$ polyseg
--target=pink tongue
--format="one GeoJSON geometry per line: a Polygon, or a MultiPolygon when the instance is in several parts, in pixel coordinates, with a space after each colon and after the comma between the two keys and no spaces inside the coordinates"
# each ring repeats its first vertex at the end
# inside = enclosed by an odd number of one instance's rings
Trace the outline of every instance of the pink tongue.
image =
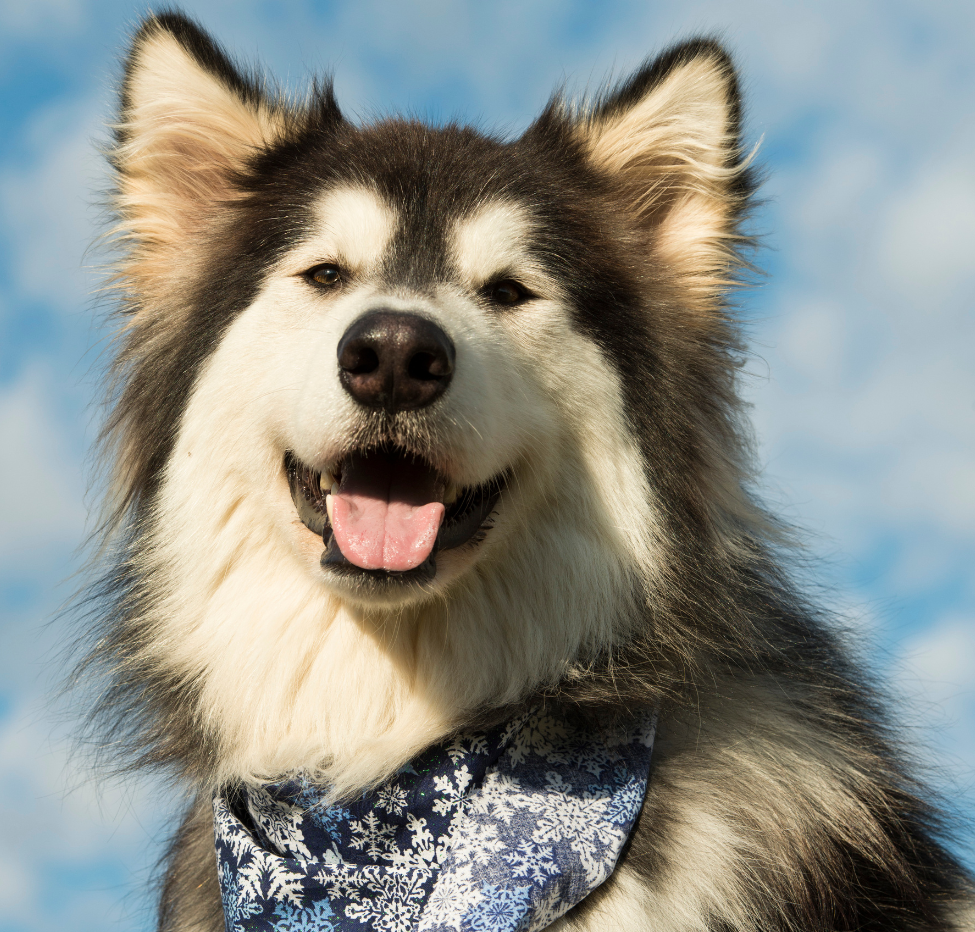
{"type": "Polygon", "coordinates": [[[332,528],[336,543],[347,560],[363,569],[401,572],[415,568],[424,562],[432,551],[445,509],[440,500],[442,490],[434,473],[423,464],[398,456],[374,453],[366,456],[355,454],[344,464],[340,488],[332,497],[332,528]]]}

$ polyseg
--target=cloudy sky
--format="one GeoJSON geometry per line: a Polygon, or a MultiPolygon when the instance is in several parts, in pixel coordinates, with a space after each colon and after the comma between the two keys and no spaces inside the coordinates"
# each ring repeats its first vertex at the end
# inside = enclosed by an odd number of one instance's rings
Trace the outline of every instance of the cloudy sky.
{"type": "MultiPolygon", "coordinates": [[[[768,496],[805,534],[826,591],[901,702],[905,730],[938,784],[970,818],[975,814],[975,318],[975,6],[970,2],[722,2],[601,0],[271,2],[203,0],[186,7],[244,60],[260,59],[287,86],[300,87],[317,71],[333,68],[342,108],[363,118],[393,109],[513,131],[525,126],[557,83],[577,90],[628,70],[675,39],[706,31],[724,37],[742,68],[749,136],[769,172],[765,206],[756,220],[767,245],[760,262],[770,277],[742,298],[753,350],[747,390],[754,409],[768,496]]],[[[87,250],[101,228],[96,193],[106,179],[97,152],[111,114],[119,53],[144,6],[109,0],[0,0],[0,727],[0,931],[150,929],[146,887],[174,807],[167,789],[151,782],[95,783],[67,745],[72,723],[53,716],[49,698],[61,672],[57,658],[74,629],[54,613],[72,591],[85,524],[86,452],[99,416],[94,403],[107,338],[93,311],[99,254],[87,250]]]]}

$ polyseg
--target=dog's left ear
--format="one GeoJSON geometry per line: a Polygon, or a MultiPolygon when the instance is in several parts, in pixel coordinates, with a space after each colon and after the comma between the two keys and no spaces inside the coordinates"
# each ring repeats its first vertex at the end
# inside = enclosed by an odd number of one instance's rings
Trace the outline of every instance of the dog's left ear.
{"type": "Polygon", "coordinates": [[[596,103],[589,112],[577,116],[573,130],[592,166],[614,179],[624,206],[645,231],[655,259],[681,277],[684,293],[697,297],[698,310],[706,314],[714,310],[714,299],[731,283],[741,262],[737,251],[743,239],[737,228],[754,186],[739,142],[740,104],[736,75],[729,56],[715,41],[704,39],[679,45],[648,64],[596,103]]]}

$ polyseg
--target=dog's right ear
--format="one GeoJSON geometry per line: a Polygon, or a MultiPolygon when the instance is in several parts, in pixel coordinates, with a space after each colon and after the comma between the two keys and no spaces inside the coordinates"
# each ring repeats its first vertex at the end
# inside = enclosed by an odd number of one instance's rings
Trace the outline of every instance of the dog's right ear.
{"type": "MultiPolygon", "coordinates": [[[[749,207],[756,181],[741,143],[739,83],[729,54],[715,41],[704,37],[677,45],[645,65],[620,85],[607,91],[591,108],[572,115],[572,132],[590,165],[614,183],[622,210],[646,236],[657,270],[667,269],[681,281],[682,302],[688,322],[705,322],[723,316],[725,291],[736,286],[738,272],[744,263],[741,253],[751,242],[739,229],[749,207]]],[[[556,118],[546,117],[558,127],[559,98],[550,107],[556,118]]]]}
{"type": "MultiPolygon", "coordinates": [[[[304,116],[261,88],[257,82],[241,72],[205,31],[182,14],[168,13],[146,19],[134,38],[125,67],[112,161],[118,173],[115,205],[120,221],[120,234],[128,242],[131,257],[154,263],[156,272],[178,253],[187,236],[198,231],[216,209],[240,196],[236,183],[254,156],[290,135],[304,116]]],[[[318,103],[320,112],[329,103],[336,119],[341,119],[328,86],[318,103]]]]}

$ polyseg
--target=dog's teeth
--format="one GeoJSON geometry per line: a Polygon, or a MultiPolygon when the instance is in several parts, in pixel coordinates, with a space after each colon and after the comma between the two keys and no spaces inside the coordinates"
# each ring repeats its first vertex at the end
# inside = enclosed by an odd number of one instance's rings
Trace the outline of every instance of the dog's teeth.
{"type": "Polygon", "coordinates": [[[326,495],[325,501],[325,505],[328,518],[330,525],[332,522],[332,516],[333,504],[334,490],[337,490],[337,485],[334,485],[332,493],[326,495]]]}
{"type": "Polygon", "coordinates": [[[455,484],[449,483],[444,493],[443,504],[448,506],[454,503],[458,499],[459,491],[455,484]]]}
{"type": "Polygon", "coordinates": [[[320,487],[321,491],[326,493],[337,483],[332,473],[328,470],[323,470],[320,475],[320,487]]]}

